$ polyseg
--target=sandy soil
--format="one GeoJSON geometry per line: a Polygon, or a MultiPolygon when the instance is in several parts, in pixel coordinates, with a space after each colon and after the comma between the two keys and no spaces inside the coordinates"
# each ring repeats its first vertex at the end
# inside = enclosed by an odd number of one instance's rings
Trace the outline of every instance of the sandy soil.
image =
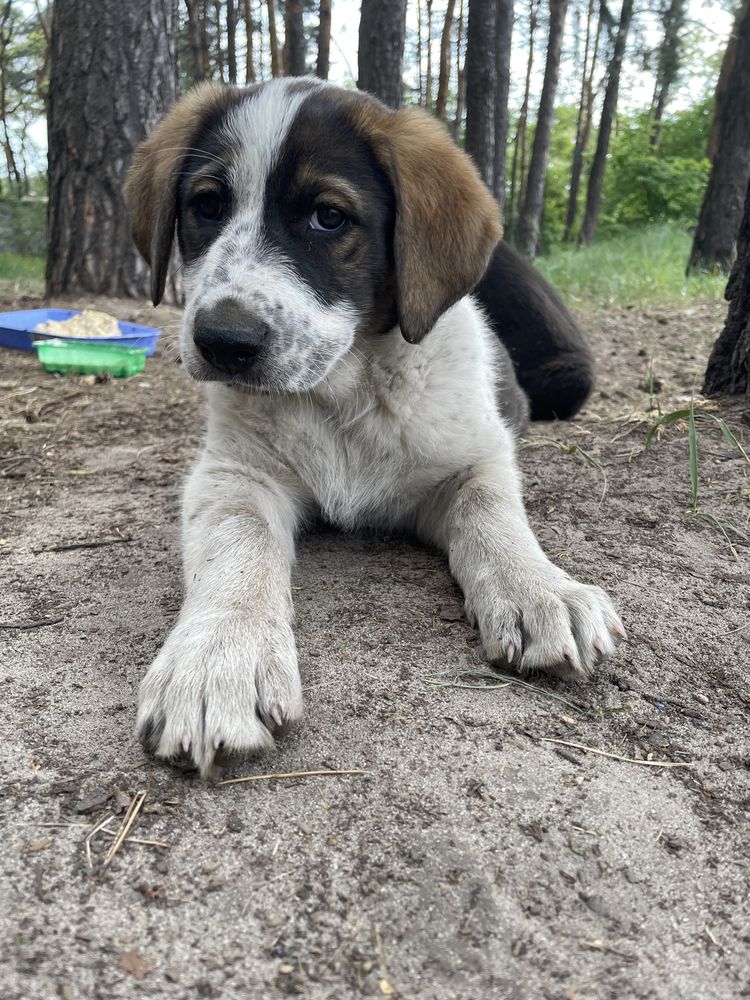
{"type": "MultiPolygon", "coordinates": [[[[158,997],[326,998],[391,997],[475,1000],[565,1000],[750,997],[747,846],[750,797],[750,572],[747,546],[691,513],[687,429],[675,423],[645,451],[649,401],[668,411],[684,405],[721,323],[723,306],[699,304],[688,310],[612,310],[583,315],[601,365],[600,389],[583,417],[569,425],[536,425],[521,452],[530,515],[549,553],[573,574],[606,587],[616,599],[632,641],[585,687],[543,680],[487,690],[432,686],[434,675],[486,669],[478,639],[460,615],[460,597],[441,558],[405,539],[344,536],[324,529],[303,541],[295,577],[299,646],[307,704],[307,720],[268,757],[237,768],[236,774],[353,767],[367,774],[215,786],[146,759],[132,735],[137,684],[175,617],[180,599],[177,523],[179,484],[201,438],[202,405],[167,344],[139,378],[99,384],[45,375],[28,354],[0,350],[0,657],[3,693],[0,870],[0,978],[4,1000],[158,997]],[[130,835],[151,843],[125,842],[107,866],[104,859],[131,800],[147,793],[130,835]],[[550,741],[559,739],[630,759],[613,759],[550,741]],[[647,372],[651,355],[659,394],[649,400],[647,372]]],[[[716,428],[699,418],[701,509],[748,532],[750,488],[749,470],[716,428]]],[[[175,312],[99,302],[123,317],[175,325],[175,312]]],[[[750,448],[747,412],[736,402],[719,411],[750,448]]]]}

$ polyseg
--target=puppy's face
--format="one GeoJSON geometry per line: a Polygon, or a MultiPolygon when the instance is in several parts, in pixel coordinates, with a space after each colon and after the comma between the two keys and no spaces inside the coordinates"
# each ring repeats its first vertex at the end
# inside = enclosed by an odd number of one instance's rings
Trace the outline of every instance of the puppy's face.
{"type": "Polygon", "coordinates": [[[188,371],[197,379],[221,381],[253,390],[300,392],[319,383],[360,337],[376,336],[399,325],[408,341],[419,341],[444,311],[478,282],[500,230],[496,209],[468,159],[450,141],[439,124],[417,112],[391,112],[370,97],[306,80],[279,80],[245,91],[204,87],[179,104],[139,151],[125,191],[133,213],[135,239],[152,267],[154,300],[161,297],[174,232],[182,255],[186,303],[181,352],[188,371]]]}

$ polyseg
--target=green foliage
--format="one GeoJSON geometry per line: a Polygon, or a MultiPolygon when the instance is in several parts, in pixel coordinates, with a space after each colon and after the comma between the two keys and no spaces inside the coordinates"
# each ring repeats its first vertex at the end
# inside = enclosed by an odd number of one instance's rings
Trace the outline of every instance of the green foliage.
{"type": "Polygon", "coordinates": [[[45,263],[43,257],[35,257],[6,253],[0,253],[0,292],[5,294],[9,291],[26,291],[37,294],[41,293],[44,279],[45,263]],[[12,286],[8,290],[8,285],[12,286]]]}
{"type": "Polygon", "coordinates": [[[45,201],[21,200],[11,199],[0,199],[0,251],[12,254],[35,255],[43,256],[46,252],[46,218],[47,206],[45,201]]]}
{"type": "Polygon", "coordinates": [[[536,265],[571,304],[594,302],[604,304],[641,304],[645,302],[678,303],[698,298],[723,298],[725,278],[706,275],[686,277],[684,271],[691,240],[689,234],[673,222],[641,229],[631,229],[616,237],[602,238],[589,247],[556,247],[546,256],[537,258],[536,265]]]}

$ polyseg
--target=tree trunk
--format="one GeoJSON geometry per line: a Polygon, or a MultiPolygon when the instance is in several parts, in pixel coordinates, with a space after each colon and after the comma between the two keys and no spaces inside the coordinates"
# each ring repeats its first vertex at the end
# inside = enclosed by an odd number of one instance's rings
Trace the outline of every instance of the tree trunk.
{"type": "Polygon", "coordinates": [[[237,15],[236,0],[226,0],[227,47],[227,56],[228,82],[233,85],[237,85],[236,29],[237,15]]]}
{"type": "Polygon", "coordinates": [[[744,214],[737,239],[737,256],[732,269],[725,295],[730,304],[725,325],[713,348],[708,364],[702,392],[706,395],[725,393],[741,394],[750,392],[749,372],[750,368],[750,183],[748,183],[744,205],[744,214]]]}
{"type": "Polygon", "coordinates": [[[454,140],[458,141],[463,120],[465,104],[466,76],[465,55],[463,51],[464,26],[465,22],[464,15],[464,0],[460,0],[456,42],[457,93],[456,94],[456,108],[454,120],[451,129],[454,140]]]}
{"type": "Polygon", "coordinates": [[[187,13],[188,29],[188,35],[191,57],[191,71],[192,81],[196,83],[205,79],[207,74],[207,67],[204,61],[204,43],[205,29],[202,16],[202,6],[198,0],[185,0],[187,13]]]}
{"type": "Polygon", "coordinates": [[[428,111],[432,109],[433,74],[432,69],[432,14],[433,0],[426,0],[427,18],[427,55],[426,76],[425,99],[425,106],[428,111]]]}
{"type": "Polygon", "coordinates": [[[511,175],[510,195],[506,217],[506,234],[513,234],[515,230],[514,215],[518,206],[522,203],[524,195],[524,187],[526,152],[526,132],[530,94],[531,77],[533,68],[535,34],[537,22],[539,0],[529,0],[529,33],[524,93],[519,115],[514,142],[511,175]],[[516,196],[518,174],[522,180],[520,190],[516,196]]]}
{"type": "Polygon", "coordinates": [[[435,116],[445,121],[448,90],[451,70],[451,37],[455,4],[455,0],[448,0],[444,22],[441,36],[438,87],[435,106],[435,116]]]}
{"type": "Polygon", "coordinates": [[[496,0],[469,0],[466,63],[466,118],[465,149],[472,157],[485,183],[491,187],[494,162],[494,138],[496,83],[495,41],[496,33],[496,0]]]}
{"type": "Polygon", "coordinates": [[[267,0],[268,18],[269,40],[271,68],[271,74],[274,78],[282,75],[281,62],[279,50],[276,20],[276,11],[275,0],[267,0]]]}
{"type": "Polygon", "coordinates": [[[149,293],[148,269],[133,246],[128,215],[122,196],[122,186],[134,149],[174,102],[178,95],[177,48],[178,19],[177,0],[135,0],[92,3],[88,0],[54,0],[48,121],[49,169],[48,240],[46,296],[75,293],[144,297],[149,293]]]}
{"type": "Polygon", "coordinates": [[[225,71],[224,51],[222,43],[222,7],[221,0],[214,0],[215,34],[216,56],[216,65],[219,80],[224,81],[225,71]]]}
{"type": "Polygon", "coordinates": [[[687,271],[717,269],[728,271],[732,265],[736,235],[742,217],[744,193],[750,176],[750,54],[750,0],[745,0],[735,23],[731,61],[721,82],[722,92],[717,87],[716,136],[718,142],[708,183],[698,221],[687,271]]]}
{"type": "Polygon", "coordinates": [[[316,75],[322,79],[327,79],[329,74],[332,6],[332,0],[320,0],[319,7],[318,52],[316,67],[316,75]]]}
{"type": "Polygon", "coordinates": [[[390,107],[398,108],[402,102],[403,84],[403,59],[405,38],[406,0],[362,0],[359,34],[359,72],[358,87],[373,94],[390,107]]]}
{"type": "Polygon", "coordinates": [[[617,108],[620,76],[627,39],[633,12],[633,0],[623,0],[613,54],[608,67],[608,76],[601,116],[596,148],[589,176],[585,211],[581,231],[580,240],[582,244],[589,244],[593,239],[597,223],[609,145],[614,118],[617,108]]]}
{"type": "Polygon", "coordinates": [[[245,84],[254,84],[256,80],[254,61],[254,38],[255,28],[252,16],[251,0],[244,0],[244,15],[246,30],[246,47],[245,84]]]}
{"type": "Polygon", "coordinates": [[[544,77],[525,195],[519,218],[518,247],[525,256],[531,258],[535,256],[539,237],[547,163],[551,139],[555,97],[558,84],[561,51],[567,4],[567,0],[550,0],[549,35],[544,77]]]}
{"type": "Polygon", "coordinates": [[[596,0],[589,0],[584,57],[582,72],[582,85],[576,129],[576,136],[571,167],[571,175],[565,222],[564,241],[571,241],[577,215],[579,190],[585,155],[590,135],[595,97],[594,76],[596,69],[603,21],[600,4],[597,20],[592,53],[591,48],[592,22],[596,0]]]}
{"type": "Polygon", "coordinates": [[[680,52],[686,15],[686,0],[670,0],[669,5],[664,13],[663,20],[664,36],[659,50],[654,98],[652,104],[652,125],[649,143],[652,154],[658,153],[661,139],[662,121],[670,90],[676,79],[680,68],[680,52]]]}
{"type": "Polygon", "coordinates": [[[283,51],[284,59],[284,71],[286,76],[304,76],[306,71],[306,43],[303,20],[304,0],[286,0],[284,17],[285,25],[285,39],[283,51]]]}
{"type": "Polygon", "coordinates": [[[513,19],[513,0],[498,0],[496,18],[496,32],[495,51],[496,67],[495,128],[495,140],[493,174],[493,192],[501,210],[503,210],[505,198],[506,154],[509,127],[508,102],[510,83],[510,68],[513,19]]]}

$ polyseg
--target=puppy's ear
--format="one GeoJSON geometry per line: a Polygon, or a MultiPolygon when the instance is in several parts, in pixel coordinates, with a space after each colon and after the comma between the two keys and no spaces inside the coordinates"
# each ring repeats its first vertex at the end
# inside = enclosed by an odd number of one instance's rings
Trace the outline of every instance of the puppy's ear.
{"type": "Polygon", "coordinates": [[[492,251],[502,235],[502,225],[498,205],[482,181],[472,160],[454,144],[443,125],[431,116],[415,108],[384,115],[371,138],[379,160],[389,175],[396,195],[396,214],[394,244],[399,324],[405,339],[416,344],[430,331],[442,313],[474,288],[484,274],[492,251]]]}
{"type": "Polygon", "coordinates": [[[151,295],[154,305],[158,304],[163,297],[174,235],[177,209],[177,192],[180,168],[186,157],[193,138],[203,122],[220,106],[226,94],[226,90],[217,84],[203,83],[191,91],[176,104],[148,138],[137,147],[124,187],[125,202],[130,213],[134,241],[139,251],[151,268],[151,295]]]}

